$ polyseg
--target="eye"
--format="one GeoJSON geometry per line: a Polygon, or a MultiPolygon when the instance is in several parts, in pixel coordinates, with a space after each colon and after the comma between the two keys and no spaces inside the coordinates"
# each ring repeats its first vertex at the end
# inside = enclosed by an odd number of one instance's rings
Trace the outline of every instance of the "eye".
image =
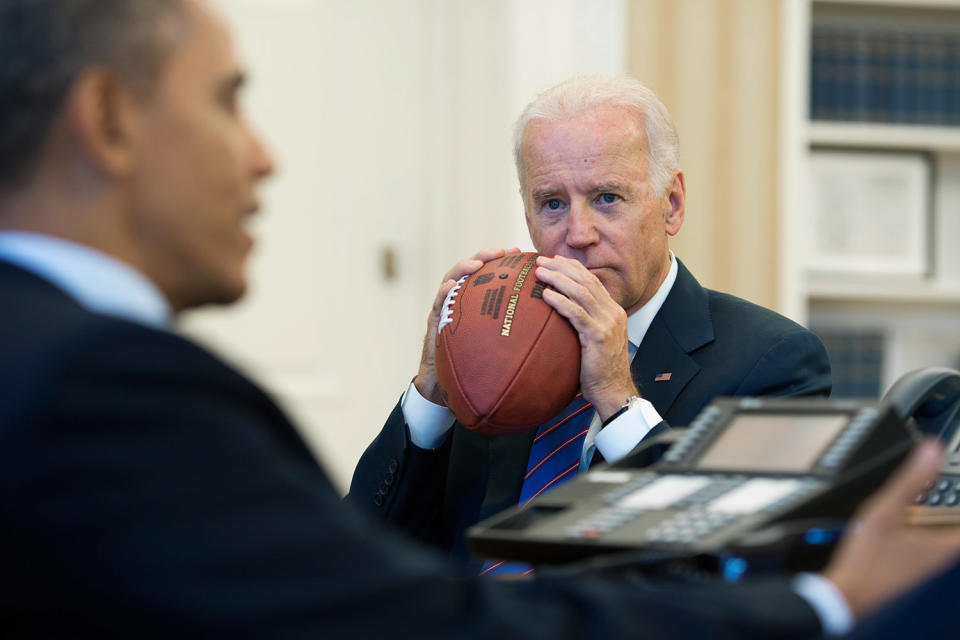
{"type": "Polygon", "coordinates": [[[620,200],[620,196],[613,193],[603,193],[598,196],[598,202],[602,204],[614,204],[620,200]]]}
{"type": "Polygon", "coordinates": [[[563,207],[563,203],[558,199],[551,199],[545,202],[545,207],[549,210],[556,211],[563,207]]]}

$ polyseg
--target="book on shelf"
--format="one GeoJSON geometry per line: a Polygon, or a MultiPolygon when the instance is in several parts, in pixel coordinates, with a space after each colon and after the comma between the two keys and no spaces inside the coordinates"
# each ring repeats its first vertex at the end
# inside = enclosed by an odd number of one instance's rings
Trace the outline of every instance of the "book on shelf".
{"type": "Polygon", "coordinates": [[[811,36],[810,95],[810,115],[813,120],[960,126],[960,31],[903,30],[869,25],[822,24],[814,26],[811,36]]]}
{"type": "Polygon", "coordinates": [[[818,329],[812,329],[822,339],[830,359],[833,385],[831,398],[865,398],[876,399],[883,393],[882,380],[885,350],[885,333],[880,330],[851,328],[847,329],[830,328],[818,329]]]}

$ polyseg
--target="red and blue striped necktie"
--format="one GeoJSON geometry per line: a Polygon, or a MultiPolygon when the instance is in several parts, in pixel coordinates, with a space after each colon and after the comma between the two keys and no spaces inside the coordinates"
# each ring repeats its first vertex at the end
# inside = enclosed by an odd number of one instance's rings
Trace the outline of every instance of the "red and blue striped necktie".
{"type": "MultiPolygon", "coordinates": [[[[593,406],[578,393],[572,402],[555,418],[539,427],[531,449],[518,503],[523,505],[575,476],[579,467],[585,438],[594,414],[593,406]]],[[[498,575],[514,573],[530,573],[530,566],[523,563],[492,562],[488,561],[481,570],[481,575],[498,575]]]]}
{"type": "Polygon", "coordinates": [[[521,505],[525,504],[543,493],[576,475],[580,462],[584,440],[593,416],[592,404],[583,399],[579,392],[572,402],[555,418],[539,427],[531,449],[519,499],[521,505]]]}

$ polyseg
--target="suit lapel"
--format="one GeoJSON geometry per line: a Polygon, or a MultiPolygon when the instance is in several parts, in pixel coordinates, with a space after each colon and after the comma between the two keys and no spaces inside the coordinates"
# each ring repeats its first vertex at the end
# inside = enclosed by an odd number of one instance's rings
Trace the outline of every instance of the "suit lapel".
{"type": "Polygon", "coordinates": [[[714,340],[713,327],[709,312],[707,293],[678,259],[678,271],[675,283],[663,305],[654,318],[631,363],[632,376],[642,396],[651,401],[659,413],[664,416],[668,413],[682,390],[700,372],[700,366],[687,354],[714,340]],[[657,377],[667,377],[670,379],[657,381],[657,377]]]}
{"type": "Polygon", "coordinates": [[[699,371],[699,366],[676,341],[667,329],[666,325],[658,314],[652,323],[631,364],[631,372],[635,383],[642,397],[650,401],[662,416],[667,414],[680,392],[699,371]],[[669,380],[655,381],[662,374],[669,374],[669,380]]]}

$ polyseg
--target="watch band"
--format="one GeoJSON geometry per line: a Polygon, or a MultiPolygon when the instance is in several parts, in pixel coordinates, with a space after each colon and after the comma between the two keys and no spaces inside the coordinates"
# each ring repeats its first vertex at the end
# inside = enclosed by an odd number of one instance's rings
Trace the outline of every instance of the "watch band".
{"type": "Polygon", "coordinates": [[[632,395],[626,399],[620,409],[602,422],[602,427],[605,427],[628,410],[640,403],[642,399],[637,395],[632,395]]]}

